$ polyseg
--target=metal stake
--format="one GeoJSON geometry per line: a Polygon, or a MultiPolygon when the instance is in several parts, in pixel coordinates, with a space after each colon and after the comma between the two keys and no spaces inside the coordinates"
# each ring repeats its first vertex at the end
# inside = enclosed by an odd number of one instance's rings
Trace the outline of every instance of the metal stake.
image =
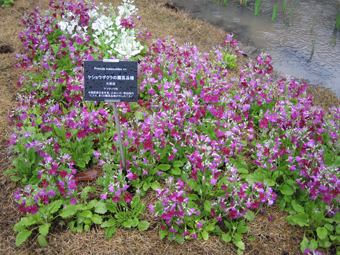
{"type": "Polygon", "coordinates": [[[117,108],[116,106],[116,102],[112,101],[107,101],[105,102],[109,102],[113,103],[113,108],[115,117],[115,121],[117,132],[120,149],[122,162],[124,172],[126,173],[126,165],[124,153],[122,141],[121,137],[120,126],[120,122],[118,116],[117,108]]]}

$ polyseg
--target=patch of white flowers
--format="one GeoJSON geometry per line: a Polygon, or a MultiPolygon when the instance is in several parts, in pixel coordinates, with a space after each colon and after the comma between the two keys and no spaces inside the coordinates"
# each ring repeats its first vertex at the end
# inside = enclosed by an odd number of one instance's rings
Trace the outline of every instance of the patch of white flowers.
{"type": "MultiPolygon", "coordinates": [[[[92,24],[90,25],[92,29],[91,33],[94,42],[104,53],[108,52],[110,56],[115,55],[116,58],[125,59],[129,59],[139,54],[144,47],[136,39],[137,30],[126,28],[121,25],[122,19],[127,19],[136,15],[138,9],[133,4],[134,0],[123,0],[122,5],[118,7],[118,16],[115,16],[114,12],[109,11],[113,16],[108,17],[102,12],[103,6],[98,7],[87,12],[91,20],[93,20],[92,24]]],[[[83,39],[85,39],[86,31],[87,28],[82,28],[78,24],[78,18],[71,20],[61,20],[58,24],[60,29],[65,33],[73,37],[77,34],[81,34],[83,39]]],[[[71,16],[74,14],[70,12],[66,16],[71,16]]]]}

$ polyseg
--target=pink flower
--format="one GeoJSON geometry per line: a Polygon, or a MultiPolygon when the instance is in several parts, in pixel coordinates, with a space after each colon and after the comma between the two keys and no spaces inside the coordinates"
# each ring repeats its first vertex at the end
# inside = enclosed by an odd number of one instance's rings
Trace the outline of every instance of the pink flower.
{"type": "Polygon", "coordinates": [[[41,184],[42,187],[44,188],[48,187],[49,183],[46,179],[45,179],[44,178],[41,184]]]}
{"type": "Polygon", "coordinates": [[[196,239],[199,238],[197,237],[199,236],[195,233],[190,236],[196,239]]]}
{"type": "Polygon", "coordinates": [[[170,161],[174,159],[175,157],[175,155],[172,155],[168,157],[169,162],[170,161]]]}
{"type": "Polygon", "coordinates": [[[183,236],[189,236],[191,234],[187,231],[184,231],[182,235],[183,236]]]}
{"type": "Polygon", "coordinates": [[[107,194],[100,194],[100,196],[103,200],[107,200],[108,196],[107,194]]]}
{"type": "Polygon", "coordinates": [[[134,180],[138,178],[138,176],[134,173],[133,173],[128,170],[129,174],[128,172],[127,176],[129,180],[134,180]]]}
{"type": "Polygon", "coordinates": [[[130,203],[132,200],[133,196],[128,192],[126,192],[123,198],[125,199],[123,200],[127,203],[130,203]]]}
{"type": "Polygon", "coordinates": [[[268,120],[267,119],[263,119],[259,124],[262,129],[267,129],[268,124],[268,120]]]}
{"type": "Polygon", "coordinates": [[[113,197],[112,200],[113,202],[117,202],[117,204],[120,200],[120,197],[113,197]]]}
{"type": "Polygon", "coordinates": [[[71,204],[73,205],[77,203],[77,199],[75,198],[71,198],[70,201],[71,204]]]}
{"type": "Polygon", "coordinates": [[[31,206],[29,206],[26,208],[26,212],[27,212],[33,215],[37,213],[38,212],[38,208],[36,204],[35,204],[31,206]]]}

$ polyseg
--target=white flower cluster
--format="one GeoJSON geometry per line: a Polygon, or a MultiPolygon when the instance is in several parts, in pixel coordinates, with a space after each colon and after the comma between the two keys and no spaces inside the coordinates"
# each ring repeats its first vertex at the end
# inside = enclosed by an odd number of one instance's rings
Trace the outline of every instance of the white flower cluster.
{"type": "MultiPolygon", "coordinates": [[[[93,35],[95,43],[101,46],[109,45],[111,47],[106,51],[111,55],[115,54],[114,53],[118,54],[117,58],[126,58],[128,59],[138,54],[142,51],[143,47],[140,42],[136,40],[135,31],[134,29],[127,29],[121,25],[122,19],[131,17],[137,13],[137,9],[132,3],[135,1],[131,0],[123,0],[123,4],[118,7],[118,16],[114,18],[115,17],[107,17],[104,15],[102,15],[95,20],[92,25],[93,32],[95,31],[93,35]]],[[[91,16],[95,16],[95,13],[88,14],[91,16]]]]}
{"type": "Polygon", "coordinates": [[[73,37],[78,34],[79,36],[80,34],[85,41],[86,39],[87,32],[86,34],[87,27],[82,27],[78,25],[79,21],[79,18],[72,19],[70,18],[74,15],[73,14],[72,12],[67,12],[66,14],[68,17],[68,19],[62,20],[58,22],[58,25],[62,32],[66,34],[71,35],[71,37],[73,37]]]}
{"type": "MultiPolygon", "coordinates": [[[[94,43],[98,45],[101,50],[110,54],[110,56],[117,55],[116,57],[124,59],[128,59],[139,54],[142,51],[143,47],[136,39],[136,33],[135,29],[127,29],[121,25],[122,20],[132,17],[136,14],[138,9],[133,4],[134,0],[123,0],[122,5],[118,7],[118,17],[113,14],[109,17],[104,14],[101,10],[106,9],[101,5],[96,7],[88,11],[88,14],[91,20],[94,20],[90,26],[92,29],[91,33],[94,43]]],[[[71,35],[72,38],[78,34],[80,34],[85,41],[87,33],[87,27],[78,26],[79,20],[76,18],[71,20],[73,13],[71,12],[66,13],[67,19],[58,22],[59,28],[66,34],[71,35]]]]}
{"type": "Polygon", "coordinates": [[[128,59],[138,54],[142,51],[143,47],[140,43],[139,41],[136,41],[135,34],[133,30],[128,30],[130,31],[125,30],[123,31],[122,29],[122,32],[115,42],[115,48],[113,44],[110,46],[115,49],[114,50],[118,52],[118,57],[125,57],[128,59]]]}

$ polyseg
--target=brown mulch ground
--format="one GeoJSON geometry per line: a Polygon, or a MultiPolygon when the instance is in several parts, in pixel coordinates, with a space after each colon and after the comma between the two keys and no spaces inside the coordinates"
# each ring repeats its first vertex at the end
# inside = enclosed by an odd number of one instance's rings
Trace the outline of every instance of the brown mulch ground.
{"type": "MultiPolygon", "coordinates": [[[[148,231],[140,232],[135,229],[118,229],[115,235],[110,239],[105,239],[105,234],[103,230],[96,226],[86,233],[74,233],[64,226],[63,220],[55,223],[48,237],[49,246],[45,248],[40,247],[34,235],[20,247],[16,247],[15,242],[16,234],[13,229],[14,224],[18,222],[23,215],[19,213],[12,195],[19,186],[1,173],[12,166],[7,156],[6,142],[10,137],[12,128],[7,117],[10,110],[16,108],[16,95],[19,91],[16,84],[19,80],[21,71],[15,68],[14,56],[18,53],[26,53],[18,36],[23,27],[21,17],[23,12],[31,13],[36,6],[42,4],[47,7],[49,0],[15,0],[15,5],[9,8],[0,8],[0,163],[0,254],[238,254],[235,246],[229,243],[222,242],[219,237],[211,236],[208,241],[186,241],[183,245],[159,239],[158,234],[159,229],[158,222],[147,208],[143,215],[143,219],[151,223],[148,231]]],[[[192,19],[187,13],[165,7],[166,0],[138,0],[136,5],[142,18],[143,25],[153,34],[153,38],[163,38],[171,34],[180,45],[190,41],[197,46],[200,50],[208,52],[212,47],[221,43],[226,37],[226,32],[201,21],[192,19]]],[[[267,214],[259,215],[248,225],[252,228],[245,235],[246,250],[243,254],[301,254],[299,245],[303,236],[303,229],[289,225],[284,219],[288,214],[279,211],[277,205],[267,209],[267,213],[275,215],[270,223],[267,214]],[[255,240],[250,241],[247,236],[255,236],[255,240]]],[[[308,91],[314,98],[316,104],[325,108],[339,103],[338,99],[328,90],[315,86],[310,86],[308,91]]],[[[148,204],[156,194],[149,192],[143,199],[144,204],[148,204]]],[[[104,4],[112,3],[116,6],[121,2],[116,0],[110,1],[105,0],[104,4]]],[[[246,58],[241,57],[238,63],[240,67],[246,62],[246,58]]],[[[238,71],[229,72],[231,76],[236,76],[238,71]]],[[[330,249],[324,254],[333,254],[330,249]]]]}

